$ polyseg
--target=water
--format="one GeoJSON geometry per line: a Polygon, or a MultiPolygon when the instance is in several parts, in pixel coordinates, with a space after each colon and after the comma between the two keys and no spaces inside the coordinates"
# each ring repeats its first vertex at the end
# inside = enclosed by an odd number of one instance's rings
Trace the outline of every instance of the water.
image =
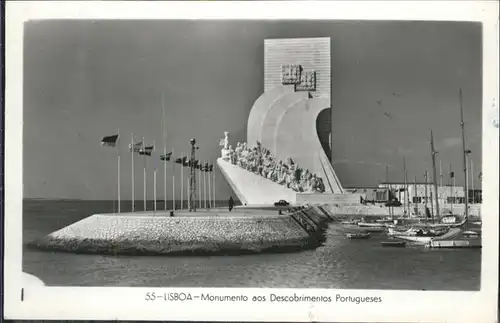
{"type": "MultiPolygon", "coordinates": [[[[23,261],[24,271],[37,276],[48,285],[69,286],[123,286],[194,287],[260,287],[368,289],[467,290],[480,290],[481,249],[447,249],[432,250],[421,247],[393,248],[382,248],[380,242],[387,238],[376,236],[366,240],[348,240],[344,238],[344,228],[338,224],[330,224],[325,245],[315,250],[284,254],[272,254],[214,257],[121,256],[83,255],[45,252],[24,248],[23,261]]],[[[95,213],[113,212],[113,201],[67,201],[31,200],[24,202],[23,224],[24,228],[23,242],[31,241],[95,213]]],[[[142,210],[143,204],[138,202],[138,209],[142,210]]],[[[122,209],[130,210],[130,204],[122,209]]]]}

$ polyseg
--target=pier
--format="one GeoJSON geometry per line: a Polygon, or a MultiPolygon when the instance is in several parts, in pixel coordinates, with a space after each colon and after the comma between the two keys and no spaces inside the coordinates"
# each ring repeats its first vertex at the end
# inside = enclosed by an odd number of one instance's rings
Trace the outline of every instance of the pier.
{"type": "Polygon", "coordinates": [[[251,209],[241,208],[235,209],[231,212],[227,209],[219,209],[199,210],[195,213],[186,211],[156,211],[113,214],[95,214],[50,234],[28,245],[43,250],[82,253],[146,255],[218,255],[272,252],[288,252],[318,247],[324,240],[322,236],[327,227],[327,217],[317,212],[313,206],[290,213],[273,210],[251,209]],[[303,227],[306,220],[309,226],[303,227]]]}

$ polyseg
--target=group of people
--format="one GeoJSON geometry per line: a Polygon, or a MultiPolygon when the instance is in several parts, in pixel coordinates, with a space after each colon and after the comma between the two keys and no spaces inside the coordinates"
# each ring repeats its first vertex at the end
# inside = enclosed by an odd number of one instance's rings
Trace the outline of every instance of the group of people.
{"type": "Polygon", "coordinates": [[[270,151],[264,147],[258,142],[251,148],[245,143],[238,142],[236,148],[228,147],[227,157],[232,164],[243,168],[253,173],[257,174],[295,191],[308,193],[317,192],[321,193],[325,192],[325,187],[322,178],[308,171],[301,168],[290,158],[286,162],[278,161],[272,156],[270,151]]]}

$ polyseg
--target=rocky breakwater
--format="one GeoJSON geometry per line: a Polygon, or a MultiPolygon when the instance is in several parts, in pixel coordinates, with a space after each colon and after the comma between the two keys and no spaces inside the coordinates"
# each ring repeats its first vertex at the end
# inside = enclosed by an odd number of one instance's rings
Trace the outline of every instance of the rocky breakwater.
{"type": "Polygon", "coordinates": [[[59,251],[77,253],[148,255],[156,254],[163,255],[219,255],[267,252],[290,252],[318,247],[324,240],[320,238],[325,228],[326,217],[319,218],[311,207],[289,213],[278,214],[278,212],[264,211],[260,214],[241,212],[229,214],[217,214],[212,211],[199,215],[180,214],[173,217],[159,214],[96,214],[52,233],[29,244],[29,246],[49,251],[59,251]],[[305,218],[310,213],[309,220],[314,222],[314,229],[307,231],[293,215],[300,212],[299,218],[305,218]]]}

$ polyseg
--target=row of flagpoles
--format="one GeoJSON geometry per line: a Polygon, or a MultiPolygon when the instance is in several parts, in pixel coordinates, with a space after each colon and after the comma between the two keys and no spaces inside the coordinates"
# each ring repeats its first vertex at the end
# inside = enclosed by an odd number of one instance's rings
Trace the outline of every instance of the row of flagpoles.
{"type": "MultiPolygon", "coordinates": [[[[176,210],[175,184],[175,164],[180,164],[181,168],[180,210],[183,210],[184,198],[184,167],[198,169],[197,175],[198,189],[198,204],[199,208],[210,208],[215,207],[216,202],[215,189],[215,174],[213,171],[213,166],[207,162],[202,162],[198,160],[190,161],[192,160],[183,154],[174,160],[172,158],[173,152],[167,153],[165,146],[163,153],[159,156],[159,160],[163,162],[164,168],[164,209],[167,210],[167,163],[172,161],[172,196],[173,210],[176,210]],[[203,203],[202,200],[202,181],[203,183],[203,203]],[[208,191],[207,188],[207,178],[208,180],[208,191]]],[[[147,211],[147,180],[146,158],[152,156],[155,149],[155,143],[149,146],[146,145],[144,138],[139,142],[135,142],[134,134],[132,134],[132,139],[127,150],[131,153],[132,175],[132,212],[135,212],[135,174],[134,157],[136,154],[143,157],[143,184],[144,192],[143,201],[144,205],[143,210],[147,211]]],[[[118,130],[117,135],[106,136],[101,139],[101,146],[116,148],[117,156],[117,168],[118,176],[117,181],[118,213],[121,213],[121,182],[120,184],[121,171],[120,167],[121,161],[121,156],[119,146],[120,135],[118,130]]],[[[153,198],[155,212],[157,209],[157,168],[155,165],[154,169],[153,198]]],[[[190,206],[190,194],[187,194],[188,204],[190,206]]],[[[189,193],[189,180],[187,190],[189,193]]]]}

